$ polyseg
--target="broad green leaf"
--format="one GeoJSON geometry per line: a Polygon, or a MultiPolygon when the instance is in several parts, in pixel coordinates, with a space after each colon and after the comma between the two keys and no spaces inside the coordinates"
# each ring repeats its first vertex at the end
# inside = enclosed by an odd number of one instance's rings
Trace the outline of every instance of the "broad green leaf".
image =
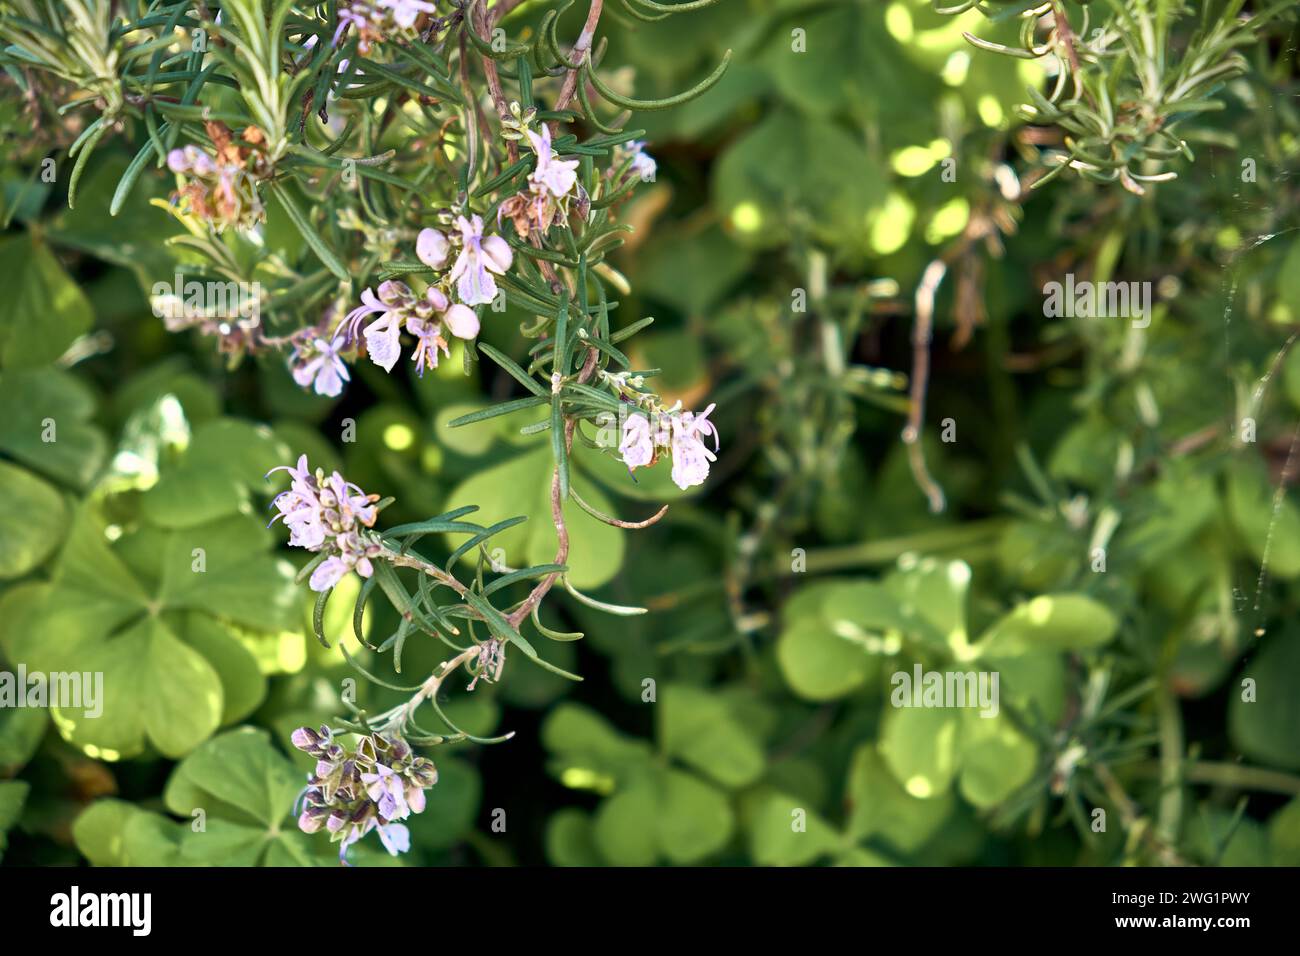
{"type": "MultiPolygon", "coordinates": [[[[444,511],[471,504],[481,508],[471,517],[484,527],[516,515],[526,515],[528,520],[493,537],[485,545],[491,551],[499,547],[505,551],[505,563],[514,569],[553,561],[556,553],[556,532],[553,524],[550,495],[552,460],[549,449],[543,448],[513,458],[478,473],[454,488],[443,504],[444,511]]],[[[576,588],[587,590],[599,587],[617,574],[623,560],[625,532],[602,522],[570,503],[565,506],[565,521],[570,537],[567,577],[576,588]]],[[[596,509],[612,515],[616,510],[597,487],[582,488],[582,497],[596,509]]],[[[451,548],[463,542],[464,536],[447,536],[451,548]]]]}
{"type": "Polygon", "coordinates": [[[557,757],[560,781],[566,785],[609,793],[617,780],[625,781],[641,774],[648,765],[651,757],[651,747],[646,741],[621,734],[598,714],[582,705],[566,702],[557,705],[542,724],[541,739],[547,750],[557,757]]]}
{"type": "Polygon", "coordinates": [[[54,487],[25,469],[0,460],[0,486],[5,490],[5,506],[0,515],[0,579],[21,577],[39,566],[57,549],[67,529],[69,516],[62,497],[54,487]]]}
{"type": "Polygon", "coordinates": [[[1216,517],[1220,509],[1219,495],[1211,476],[1187,470],[1171,469],[1155,486],[1150,498],[1150,514],[1134,527],[1128,529],[1123,539],[1126,547],[1136,554],[1143,567],[1150,567],[1164,562],[1170,554],[1186,546],[1206,524],[1216,517]]]}
{"type": "Polygon", "coordinates": [[[1031,779],[1038,762],[1037,749],[1033,742],[1017,729],[1003,713],[987,718],[979,710],[967,709],[961,712],[960,767],[959,788],[963,797],[977,808],[986,809],[1004,801],[1031,779]]]}
{"type": "Polygon", "coordinates": [[[458,844],[473,827],[480,809],[483,786],[479,770],[468,761],[442,755],[436,751],[428,755],[435,759],[438,771],[438,781],[426,794],[426,808],[421,815],[414,816],[404,821],[411,831],[413,844],[437,851],[458,844]]]}
{"type": "Polygon", "coordinates": [[[908,630],[918,639],[927,643],[939,642],[953,650],[961,649],[967,641],[966,620],[966,600],[971,577],[970,567],[963,561],[946,561],[909,554],[899,559],[898,565],[884,580],[885,588],[897,602],[899,611],[910,623],[908,630]]]}
{"type": "Polygon", "coordinates": [[[1104,646],[1112,640],[1118,629],[1118,621],[1110,610],[1085,595],[1068,593],[1035,597],[1019,605],[990,627],[978,645],[980,654],[1007,655],[1036,650],[1082,650],[1104,646]]]}
{"type": "Polygon", "coordinates": [[[1300,867],[1300,797],[1296,797],[1272,815],[1267,824],[1271,863],[1276,866],[1300,867]]]}
{"type": "Polygon", "coordinates": [[[48,364],[58,359],[76,338],[90,329],[93,319],[92,308],[85,295],[44,243],[29,233],[0,240],[0,274],[12,278],[13,284],[0,300],[0,367],[7,370],[48,364]]]}
{"type": "Polygon", "coordinates": [[[223,690],[220,724],[229,726],[252,713],[266,696],[267,682],[257,659],[227,627],[205,614],[190,613],[185,616],[179,635],[184,642],[201,653],[218,674],[223,690]]]}
{"type": "Polygon", "coordinates": [[[999,694],[1001,701],[1032,718],[1053,725],[1058,723],[1064,710],[1067,685],[1066,661],[1063,655],[1055,651],[1046,650],[1014,654],[1004,657],[979,657],[981,670],[999,675],[999,694]]]}
{"type": "Polygon", "coordinates": [[[219,419],[200,425],[195,429],[190,446],[175,466],[163,470],[160,481],[143,496],[144,513],[151,522],[168,527],[192,527],[249,508],[249,487],[269,491],[271,486],[265,481],[266,472],[279,465],[291,463],[289,450],[268,428],[230,419],[219,419]]]}
{"type": "Polygon", "coordinates": [[[188,817],[195,808],[207,810],[210,825],[213,817],[247,825],[255,822],[275,830],[291,812],[295,798],[303,786],[302,779],[284,755],[274,747],[266,731],[244,727],[217,735],[185,758],[177,767],[167,785],[164,798],[168,809],[179,816],[188,817]]]}
{"type": "Polygon", "coordinates": [[[726,798],[719,790],[685,773],[669,769],[658,776],[659,798],[654,825],[660,851],[670,862],[680,865],[696,863],[721,850],[731,839],[735,824],[734,815],[726,798]]]}
{"type": "Polygon", "coordinates": [[[240,515],[171,531],[164,546],[161,584],[157,596],[166,608],[200,610],[264,631],[296,630],[300,625],[300,595],[292,581],[296,572],[288,561],[266,551],[273,541],[267,531],[252,517],[240,515]]]}
{"type": "Polygon", "coordinates": [[[186,863],[193,865],[209,865],[250,867],[259,865],[276,835],[260,829],[222,819],[209,819],[201,831],[185,830],[181,843],[181,854],[186,863]]]}
{"type": "Polygon", "coordinates": [[[1294,770],[1300,769],[1300,631],[1286,629],[1267,638],[1257,654],[1248,659],[1229,695],[1228,726],[1230,736],[1235,746],[1248,756],[1274,766],[1294,770]],[[1253,699],[1247,701],[1246,679],[1253,682],[1253,699]]]}
{"type": "Polygon", "coordinates": [[[881,855],[865,849],[854,847],[835,858],[833,866],[842,867],[886,867],[895,865],[892,861],[881,855]]]}
{"type": "Polygon", "coordinates": [[[46,476],[64,484],[85,488],[103,465],[107,444],[105,437],[90,421],[95,409],[95,399],[85,384],[69,372],[55,368],[7,371],[0,375],[0,407],[6,411],[0,418],[0,449],[46,476]]]}
{"type": "Polygon", "coordinates": [[[803,866],[834,852],[842,843],[842,838],[820,815],[808,808],[797,798],[784,793],[768,791],[754,800],[748,808],[748,835],[750,850],[755,864],[763,866],[803,866]]]}
{"type": "Polygon", "coordinates": [[[1270,577],[1290,579],[1300,575],[1300,510],[1285,494],[1275,508],[1276,489],[1271,486],[1262,463],[1255,461],[1239,461],[1230,468],[1227,481],[1227,506],[1233,522],[1253,560],[1258,563],[1267,560],[1267,569],[1270,577]]]}
{"type": "Polygon", "coordinates": [[[102,799],[96,801],[79,814],[72,827],[73,838],[78,850],[95,866],[173,866],[184,865],[179,856],[182,827],[163,815],[144,810],[133,804],[118,799],[102,799]]]}
{"type": "Polygon", "coordinates": [[[908,624],[895,601],[878,583],[867,581],[819,582],[803,589],[788,602],[782,613],[784,626],[777,645],[777,658],[786,681],[799,696],[814,700],[829,700],[844,696],[863,686],[879,669],[879,654],[889,653],[889,642],[897,643],[897,632],[908,624]]]}
{"type": "Polygon", "coordinates": [[[765,758],[758,741],[735,719],[727,706],[712,691],[681,684],[664,686],[657,708],[659,741],[664,752],[679,759],[727,787],[742,787],[756,780],[763,773],[765,758]]]}
{"type": "Polygon", "coordinates": [[[712,189],[715,209],[727,218],[733,237],[745,244],[764,248],[779,245],[788,234],[788,222],[797,216],[822,239],[851,248],[865,248],[868,237],[868,217],[885,203],[889,173],[859,140],[831,122],[801,115],[786,108],[770,112],[762,121],[731,143],[713,167],[712,189]],[[808,150],[809,142],[817,143],[817,149],[808,150]],[[855,170],[853,176],[844,176],[847,169],[855,170]]]}
{"type": "MultiPolygon", "coordinates": [[[[12,775],[29,762],[39,746],[49,722],[48,712],[41,708],[10,707],[0,709],[0,775],[12,775]]],[[[0,602],[0,614],[4,613],[4,605],[0,602]]]]}
{"type": "Polygon", "coordinates": [[[1231,811],[1223,808],[1202,806],[1198,812],[1190,816],[1184,838],[1188,853],[1194,861],[1206,865],[1233,867],[1261,867],[1271,863],[1265,827],[1249,817],[1235,819],[1231,811]]]}
{"type": "Polygon", "coordinates": [[[848,832],[854,839],[863,840],[874,837],[886,841],[904,853],[914,852],[927,842],[939,829],[952,811],[955,802],[950,792],[931,798],[921,798],[908,793],[898,781],[873,744],[861,744],[855,751],[847,775],[848,832]]]}
{"type": "Polygon", "coordinates": [[[927,707],[894,707],[887,704],[879,744],[880,753],[895,778],[911,796],[927,799],[938,797],[947,791],[957,771],[960,718],[956,710],[927,707]]]}
{"type": "Polygon", "coordinates": [[[659,812],[659,795],[651,782],[647,780],[625,790],[621,790],[601,803],[594,816],[593,833],[595,843],[601,854],[610,863],[617,866],[649,866],[655,862],[657,853],[656,825],[659,812]]]}
{"type": "Polygon", "coordinates": [[[545,835],[546,857],[550,864],[556,866],[600,866],[604,861],[596,844],[590,816],[577,808],[566,807],[551,815],[547,822],[545,835]]]}
{"type": "Polygon", "coordinates": [[[223,693],[219,675],[203,655],[180,640],[159,617],[144,616],[106,640],[90,638],[78,654],[78,670],[103,674],[102,715],[90,718],[84,709],[57,708],[54,717],[61,733],[75,744],[121,755],[139,754],[147,738],[164,755],[179,758],[215,732],[221,717],[223,693]]]}
{"type": "Polygon", "coordinates": [[[7,831],[16,825],[21,814],[30,788],[30,784],[20,780],[0,781],[0,860],[2,860],[7,846],[7,831]]]}
{"type": "MultiPolygon", "coordinates": [[[[1292,317],[1300,316],[1300,238],[1291,241],[1284,258],[1277,272],[1277,291],[1279,298],[1289,309],[1292,317]]],[[[1288,367],[1287,383],[1288,393],[1294,397],[1300,394],[1295,385],[1300,385],[1300,380],[1292,386],[1292,373],[1288,367]]],[[[1296,371],[1300,371],[1300,366],[1296,366],[1296,371]]]]}
{"type": "Polygon", "coordinates": [[[102,520],[85,506],[77,514],[50,587],[21,591],[18,609],[24,623],[2,635],[8,654],[37,670],[103,673],[104,698],[99,716],[88,716],[90,707],[55,709],[59,733],[75,744],[113,757],[138,753],[148,741],[168,756],[182,756],[212,734],[222,719],[232,720],[256,707],[265,690],[259,667],[234,628],[236,623],[275,633],[299,628],[299,598],[288,563],[265,553],[270,536],[251,519],[238,517],[168,534],[146,527],[120,537],[117,546],[110,545],[102,520]]]}
{"type": "Polygon", "coordinates": [[[822,621],[814,619],[800,619],[792,622],[784,628],[777,644],[777,658],[786,681],[794,692],[801,697],[815,701],[832,700],[850,694],[866,684],[869,676],[878,669],[876,663],[859,647],[835,633],[822,621]]]}

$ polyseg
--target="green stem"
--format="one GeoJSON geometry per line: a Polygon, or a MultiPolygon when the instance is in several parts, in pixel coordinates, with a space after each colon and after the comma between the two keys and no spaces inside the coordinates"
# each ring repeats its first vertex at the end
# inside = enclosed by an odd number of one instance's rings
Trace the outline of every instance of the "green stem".
{"type": "MultiPolygon", "coordinates": [[[[1269,792],[1300,797],[1300,776],[1278,771],[1238,764],[1217,762],[1197,762],[1188,764],[1182,768],[1182,779],[1187,782],[1207,784],[1245,790],[1269,792]]],[[[1161,762],[1151,761],[1134,765],[1132,769],[1134,773],[1142,776],[1161,777],[1164,771],[1161,762]]]]}
{"type": "MultiPolygon", "coordinates": [[[[946,527],[893,538],[881,539],[845,546],[822,549],[808,553],[805,568],[806,573],[822,573],[849,568],[889,564],[905,553],[913,551],[929,553],[960,549],[984,544],[996,539],[1004,530],[1006,523],[1004,519],[987,519],[958,526],[946,527]]],[[[782,576],[797,573],[791,570],[789,558],[782,557],[773,569],[782,576]]]]}
{"type": "Polygon", "coordinates": [[[1158,830],[1162,843],[1176,845],[1180,829],[1183,805],[1182,770],[1184,747],[1184,735],[1178,701],[1165,683],[1157,690],[1157,705],[1160,745],[1160,770],[1161,792],[1158,814],[1158,830]]]}

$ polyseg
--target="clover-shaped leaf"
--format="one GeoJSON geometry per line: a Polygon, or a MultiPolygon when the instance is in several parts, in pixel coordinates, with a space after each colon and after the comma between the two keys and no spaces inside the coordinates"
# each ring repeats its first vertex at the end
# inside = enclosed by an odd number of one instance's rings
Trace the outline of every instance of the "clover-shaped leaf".
{"type": "Polygon", "coordinates": [[[88,387],[69,372],[55,367],[6,371],[0,375],[0,407],[6,411],[0,418],[0,450],[55,481],[78,488],[85,488],[100,470],[108,443],[101,431],[90,422],[96,407],[96,400],[88,387]]]}
{"type": "Polygon", "coordinates": [[[24,576],[43,563],[58,546],[66,530],[68,521],[67,508],[61,495],[53,486],[25,469],[0,461],[0,486],[5,489],[6,507],[0,515],[0,580],[24,576]]]}
{"type": "Polygon", "coordinates": [[[56,722],[65,739],[98,752],[125,755],[139,753],[148,742],[169,757],[185,754],[215,731],[223,719],[235,719],[255,707],[264,692],[264,682],[248,679],[259,671],[257,662],[231,629],[232,624],[275,632],[299,628],[298,607],[289,564],[268,554],[270,535],[251,519],[238,514],[206,525],[169,531],[143,526],[110,543],[102,519],[89,504],[78,512],[52,581],[23,600],[24,623],[6,629],[6,648],[11,657],[39,670],[102,674],[103,698],[96,707],[54,709],[56,722]]]}
{"type": "Polygon", "coordinates": [[[163,527],[193,527],[250,507],[249,487],[266,488],[263,477],[270,469],[289,460],[289,451],[268,428],[232,419],[217,419],[200,425],[195,429],[189,446],[175,465],[164,470],[158,483],[143,496],[142,505],[145,516],[152,522],[163,527]]]}

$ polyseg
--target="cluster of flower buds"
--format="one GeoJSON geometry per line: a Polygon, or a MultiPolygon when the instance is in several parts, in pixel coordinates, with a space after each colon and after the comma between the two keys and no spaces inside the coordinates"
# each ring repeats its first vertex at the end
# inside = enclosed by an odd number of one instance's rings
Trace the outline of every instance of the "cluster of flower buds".
{"type": "Polygon", "coordinates": [[[358,50],[363,56],[368,54],[372,43],[380,42],[393,36],[412,29],[422,14],[433,14],[436,9],[433,3],[417,0],[345,0],[339,3],[337,17],[337,28],[333,38],[333,45],[337,46],[350,26],[355,29],[358,36],[358,50]]]}
{"type": "Polygon", "coordinates": [[[290,545],[325,554],[325,558],[312,573],[309,586],[316,592],[328,591],[352,569],[365,578],[373,573],[372,559],[383,551],[382,546],[362,530],[373,526],[377,516],[376,495],[368,495],[336,472],[327,478],[322,468],[311,473],[306,455],[301,455],[296,466],[278,466],[267,475],[283,470],[292,477],[291,487],[277,496],[271,504],[279,511],[272,521],[282,518],[290,531],[290,545]]]}
{"type": "Polygon", "coordinates": [[[377,830],[381,841],[392,856],[410,849],[409,830],[399,821],[424,810],[426,803],[425,791],[438,781],[437,769],[431,760],[413,755],[411,748],[401,737],[376,733],[360,736],[354,750],[337,742],[328,727],[323,726],[317,731],[305,726],[293,731],[292,744],[318,760],[302,798],[298,823],[301,830],[312,834],[325,827],[334,842],[340,842],[340,861],[346,864],[346,850],[372,830],[377,830]]]}
{"type": "Polygon", "coordinates": [[[170,151],[166,160],[172,172],[186,176],[186,182],[174,196],[187,212],[211,224],[218,232],[229,226],[248,229],[264,220],[265,210],[257,191],[257,184],[269,175],[269,165],[261,152],[266,138],[256,126],[246,127],[240,135],[243,143],[236,141],[225,124],[209,120],[204,125],[214,148],[213,154],[192,145],[170,151]]]}
{"type": "Polygon", "coordinates": [[[658,462],[661,451],[670,452],[672,461],[671,479],[683,490],[703,483],[708,477],[710,466],[719,447],[719,437],[716,427],[707,418],[716,406],[711,403],[702,413],[680,410],[679,403],[670,409],[655,408],[629,412],[623,422],[619,451],[625,464],[632,470],[638,467],[651,466],[658,462]],[[702,436],[713,436],[714,450],[708,450],[702,436]]]}

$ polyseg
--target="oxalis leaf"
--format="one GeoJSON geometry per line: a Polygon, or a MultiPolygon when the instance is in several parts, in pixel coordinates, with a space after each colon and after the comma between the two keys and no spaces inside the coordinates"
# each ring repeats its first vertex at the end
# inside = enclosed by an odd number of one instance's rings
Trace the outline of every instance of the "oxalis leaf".
{"type": "Polygon", "coordinates": [[[300,607],[290,564],[267,553],[272,539],[256,520],[237,515],[192,528],[170,531],[145,526],[109,543],[104,522],[91,505],[79,508],[51,583],[15,597],[4,596],[21,618],[4,632],[6,655],[36,671],[103,674],[92,681],[98,700],[52,709],[56,725],[65,739],[98,755],[130,756],[150,746],[169,756],[182,756],[212,734],[223,721],[253,710],[264,692],[259,665],[233,628],[237,625],[269,632],[301,630],[300,607]]]}

